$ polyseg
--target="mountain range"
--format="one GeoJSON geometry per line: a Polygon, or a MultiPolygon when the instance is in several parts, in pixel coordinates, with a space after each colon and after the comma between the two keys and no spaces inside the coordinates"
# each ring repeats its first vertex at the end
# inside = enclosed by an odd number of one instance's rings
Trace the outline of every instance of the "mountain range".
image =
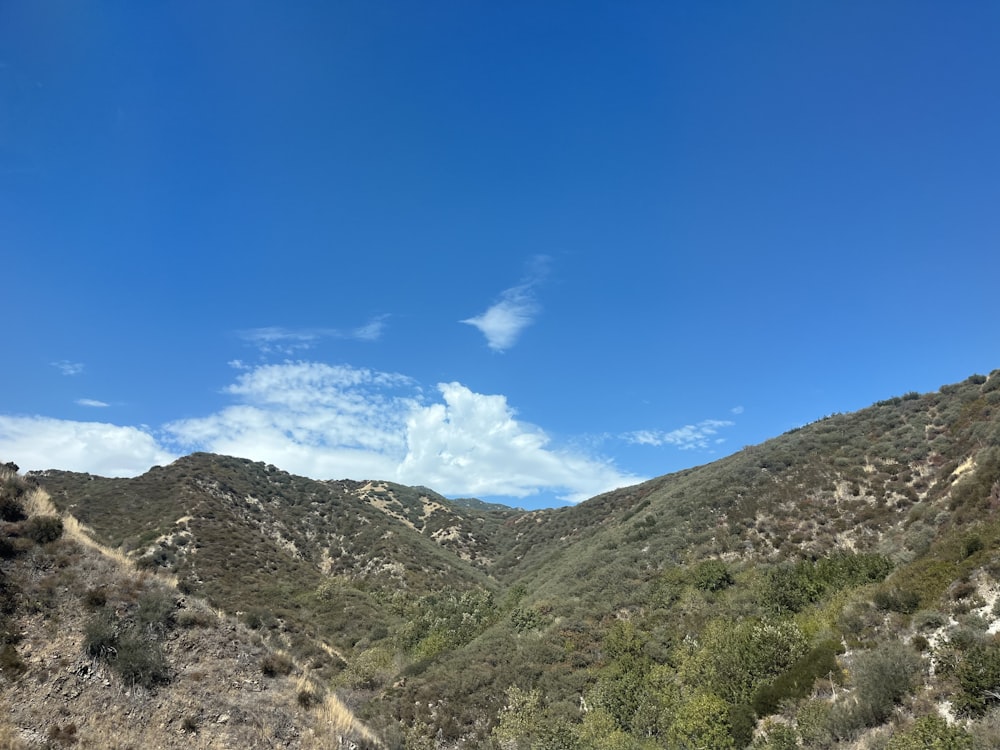
{"type": "Polygon", "coordinates": [[[1000,370],[924,394],[908,393],[851,414],[834,414],[714,462],[594,497],[575,506],[527,511],[378,480],[312,480],[245,459],[197,453],[128,480],[51,470],[22,475],[10,464],[3,474],[0,532],[5,598],[0,697],[10,716],[0,728],[0,747],[101,746],[128,715],[148,726],[118,746],[323,747],[335,741],[357,747],[553,749],[658,748],[990,748],[1000,746],[1000,516],[1000,370]],[[156,653],[158,661],[129,666],[130,651],[156,653]],[[212,679],[231,688],[206,689],[212,679]]]}

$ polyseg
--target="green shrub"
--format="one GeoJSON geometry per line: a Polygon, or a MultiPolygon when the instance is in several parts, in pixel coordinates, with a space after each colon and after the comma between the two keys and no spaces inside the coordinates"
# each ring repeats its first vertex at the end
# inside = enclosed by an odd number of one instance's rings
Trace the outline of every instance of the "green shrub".
{"type": "Polygon", "coordinates": [[[977,716],[983,714],[988,707],[999,702],[995,691],[1000,682],[1000,643],[972,643],[962,655],[956,671],[956,676],[961,690],[954,700],[955,709],[963,714],[977,716]]]}
{"type": "Polygon", "coordinates": [[[856,708],[860,719],[867,726],[875,726],[885,721],[893,710],[914,688],[923,666],[921,657],[901,642],[893,641],[881,645],[871,650],[857,654],[850,670],[858,701],[856,708]]]}
{"type": "Polygon", "coordinates": [[[116,652],[118,640],[118,629],[116,621],[108,612],[102,611],[90,618],[84,626],[84,638],[83,645],[85,653],[93,657],[112,658],[116,652]]]}
{"type": "Polygon", "coordinates": [[[722,590],[732,585],[734,581],[728,568],[721,560],[709,559],[698,563],[692,572],[692,581],[696,588],[713,592],[722,590]]]}
{"type": "Polygon", "coordinates": [[[973,746],[973,739],[971,735],[959,726],[950,726],[944,719],[937,716],[925,716],[918,719],[906,729],[893,735],[886,746],[886,750],[970,750],[973,746]]]}
{"type": "Polygon", "coordinates": [[[170,680],[166,660],[158,643],[130,630],[118,639],[117,652],[111,663],[114,670],[127,682],[133,685],[140,685],[148,689],[170,680]]]}
{"type": "Polygon", "coordinates": [[[24,531],[25,535],[40,544],[49,543],[57,540],[63,535],[63,523],[62,519],[56,516],[47,516],[44,515],[32,517],[26,522],[24,531]]]}
{"type": "Polygon", "coordinates": [[[176,602],[172,594],[165,589],[157,588],[147,589],[139,598],[136,614],[137,625],[157,635],[161,635],[168,631],[174,623],[176,608],[176,602]]]}
{"type": "Polygon", "coordinates": [[[812,649],[794,663],[790,668],[771,683],[758,688],[753,699],[753,707],[757,715],[761,717],[775,713],[783,701],[800,699],[808,695],[817,679],[823,677],[831,677],[836,680],[840,680],[841,670],[835,657],[841,649],[837,641],[825,641],[812,649]]]}

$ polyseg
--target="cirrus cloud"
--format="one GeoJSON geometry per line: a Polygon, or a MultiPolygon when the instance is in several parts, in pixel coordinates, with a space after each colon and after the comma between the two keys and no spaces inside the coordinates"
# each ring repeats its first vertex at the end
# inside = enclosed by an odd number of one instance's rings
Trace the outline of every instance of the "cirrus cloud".
{"type": "Polygon", "coordinates": [[[687,425],[670,431],[652,430],[643,430],[630,432],[622,435],[626,441],[634,444],[654,446],[671,445],[683,450],[704,449],[709,448],[710,444],[722,442],[721,438],[715,437],[721,428],[734,426],[734,422],[727,420],[706,419],[693,425],[687,425]]]}
{"type": "Polygon", "coordinates": [[[532,260],[531,270],[526,279],[519,284],[502,292],[499,301],[477,316],[459,321],[462,323],[474,326],[486,336],[488,347],[501,353],[515,344],[525,328],[533,323],[541,309],[536,296],[536,289],[545,277],[548,261],[547,256],[539,256],[532,260]]]}

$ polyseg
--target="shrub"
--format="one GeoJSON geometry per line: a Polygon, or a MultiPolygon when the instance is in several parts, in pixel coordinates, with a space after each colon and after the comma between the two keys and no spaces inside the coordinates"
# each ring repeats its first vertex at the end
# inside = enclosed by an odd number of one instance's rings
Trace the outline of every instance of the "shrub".
{"type": "Polygon", "coordinates": [[[944,719],[937,716],[925,716],[918,719],[908,728],[895,734],[886,745],[886,750],[970,750],[973,746],[973,738],[963,728],[956,726],[950,726],[944,719]]]}
{"type": "Polygon", "coordinates": [[[116,672],[127,682],[133,685],[140,685],[148,689],[170,680],[166,660],[158,643],[130,630],[118,639],[117,653],[111,663],[116,672]]]}
{"type": "Polygon", "coordinates": [[[271,652],[264,656],[260,664],[262,673],[268,677],[285,676],[291,673],[294,664],[288,655],[280,652],[271,652]]]}
{"type": "Polygon", "coordinates": [[[215,624],[216,620],[216,616],[211,611],[198,608],[184,609],[177,613],[175,619],[176,625],[183,628],[204,627],[209,627],[215,624]]]}
{"type": "Polygon", "coordinates": [[[892,641],[869,651],[860,653],[856,656],[851,670],[858,701],[856,708],[864,725],[874,726],[885,721],[896,706],[911,692],[922,669],[922,658],[900,641],[892,641]]]}
{"type": "Polygon", "coordinates": [[[753,699],[753,706],[757,715],[762,717],[776,712],[782,701],[795,700],[808,696],[817,678],[830,676],[839,681],[841,671],[836,659],[841,646],[835,641],[826,641],[813,648],[796,662],[773,682],[758,688],[753,699]]]}
{"type": "Polygon", "coordinates": [[[17,522],[23,520],[27,517],[22,500],[25,490],[22,483],[14,479],[9,479],[0,484],[0,520],[8,522],[17,522]]]}
{"type": "Polygon", "coordinates": [[[956,673],[961,692],[955,698],[954,703],[957,710],[962,714],[981,715],[992,704],[997,702],[996,688],[1000,683],[1000,645],[993,643],[973,643],[963,654],[957,668],[956,673]]]}
{"type": "Polygon", "coordinates": [[[729,587],[734,583],[733,578],[727,566],[721,560],[709,559],[696,564],[692,574],[692,580],[696,588],[707,591],[719,591],[729,587]]]}
{"type": "Polygon", "coordinates": [[[17,652],[12,644],[7,643],[0,647],[0,673],[5,678],[11,680],[16,680],[28,668],[17,652]]]}
{"type": "Polygon", "coordinates": [[[90,588],[85,593],[83,599],[86,606],[92,609],[99,609],[105,605],[107,601],[107,591],[103,588],[90,588]]]}
{"type": "Polygon", "coordinates": [[[702,693],[694,695],[679,706],[675,719],[670,728],[668,736],[671,747],[681,747],[693,750],[724,750],[737,747],[732,737],[727,704],[717,696],[702,693]]]}
{"type": "Polygon", "coordinates": [[[63,535],[63,522],[61,518],[54,516],[43,515],[33,517],[27,521],[24,531],[25,535],[40,544],[49,543],[57,540],[63,535]]]}
{"type": "Polygon", "coordinates": [[[85,653],[91,656],[104,658],[113,657],[117,650],[118,634],[117,624],[110,614],[102,611],[88,620],[84,628],[84,638],[83,645],[85,653]]]}
{"type": "Polygon", "coordinates": [[[769,720],[764,723],[759,736],[752,745],[753,750],[796,750],[798,746],[798,733],[791,727],[783,723],[769,720]]]}
{"type": "Polygon", "coordinates": [[[176,602],[173,596],[167,590],[158,588],[147,589],[139,598],[136,616],[136,621],[138,626],[146,629],[155,634],[161,635],[171,628],[174,622],[176,607],[176,602]]]}

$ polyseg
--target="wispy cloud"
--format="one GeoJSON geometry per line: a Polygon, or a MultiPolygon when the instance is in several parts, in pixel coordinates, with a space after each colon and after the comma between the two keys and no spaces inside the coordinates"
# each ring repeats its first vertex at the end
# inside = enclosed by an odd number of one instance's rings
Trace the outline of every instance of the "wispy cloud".
{"type": "Polygon", "coordinates": [[[103,408],[109,406],[109,404],[105,402],[98,400],[86,398],[81,398],[76,400],[75,404],[76,403],[81,406],[88,407],[103,408]]]}
{"type": "Polygon", "coordinates": [[[548,260],[547,256],[537,256],[532,262],[530,272],[521,283],[502,292],[499,301],[479,315],[459,322],[477,327],[485,336],[489,347],[496,351],[505,351],[515,344],[525,328],[533,323],[541,309],[536,297],[536,289],[543,280],[547,272],[548,260]]]}
{"type": "Polygon", "coordinates": [[[643,430],[626,433],[622,436],[627,442],[640,445],[658,446],[669,445],[674,446],[682,450],[701,449],[707,449],[713,444],[724,442],[724,438],[715,438],[720,429],[735,425],[733,421],[708,419],[693,425],[687,425],[670,431],[650,430],[643,430]]]}
{"type": "Polygon", "coordinates": [[[384,331],[388,315],[378,315],[362,325],[352,329],[322,328],[312,328],[292,329],[276,326],[247,329],[238,332],[240,338],[259,349],[264,354],[292,355],[312,348],[320,341],[326,339],[350,339],[364,341],[377,341],[384,331]]]}
{"type": "Polygon", "coordinates": [[[730,411],[731,413],[735,415],[739,415],[743,413],[745,408],[741,405],[733,407],[730,411]]]}
{"type": "Polygon", "coordinates": [[[84,364],[61,359],[60,361],[49,363],[54,367],[58,369],[64,376],[74,376],[80,374],[84,369],[84,364]]]}

